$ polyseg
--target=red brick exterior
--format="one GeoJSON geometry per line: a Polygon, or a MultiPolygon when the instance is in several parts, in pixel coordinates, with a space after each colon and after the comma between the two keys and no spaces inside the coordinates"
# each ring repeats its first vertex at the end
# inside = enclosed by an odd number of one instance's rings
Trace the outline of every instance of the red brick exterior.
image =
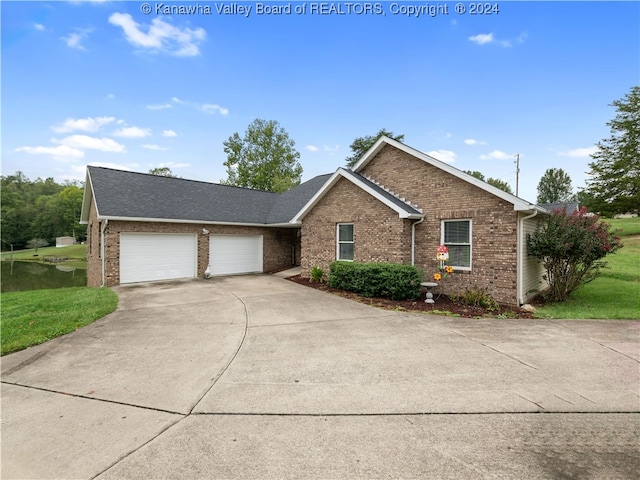
{"type": "Polygon", "coordinates": [[[303,219],[302,234],[302,256],[301,265],[303,274],[308,276],[312,266],[319,266],[327,272],[329,264],[336,260],[336,239],[338,223],[354,223],[354,260],[362,262],[383,262],[410,263],[411,222],[398,217],[397,213],[347,180],[342,178],[303,219]]]}
{"type": "MultiPolygon", "coordinates": [[[[114,286],[120,284],[120,233],[188,233],[197,234],[198,242],[198,276],[203,276],[209,262],[209,235],[218,234],[253,235],[263,235],[263,271],[268,272],[278,270],[296,265],[300,257],[300,242],[297,228],[283,228],[176,223],[120,221],[109,221],[104,231],[105,279],[105,286],[114,286]],[[203,235],[203,228],[210,232],[203,235]]],[[[102,286],[101,227],[104,221],[98,222],[95,212],[95,206],[92,204],[90,209],[87,236],[88,247],[87,252],[87,282],[89,286],[102,286]]]]}
{"type": "MultiPolygon", "coordinates": [[[[517,215],[512,204],[446,172],[387,144],[360,172],[401,197],[420,207],[426,216],[424,222],[416,226],[415,247],[415,264],[424,271],[425,281],[430,280],[437,267],[436,249],[441,242],[441,221],[453,219],[472,219],[472,271],[457,271],[440,283],[443,293],[457,293],[469,288],[485,288],[498,302],[517,304],[517,215]]],[[[411,224],[416,221],[399,219],[398,214],[347,180],[342,178],[303,219],[302,234],[302,274],[308,276],[312,266],[318,266],[328,271],[329,264],[336,259],[336,223],[351,222],[355,224],[355,260],[411,263],[411,224]]]]}

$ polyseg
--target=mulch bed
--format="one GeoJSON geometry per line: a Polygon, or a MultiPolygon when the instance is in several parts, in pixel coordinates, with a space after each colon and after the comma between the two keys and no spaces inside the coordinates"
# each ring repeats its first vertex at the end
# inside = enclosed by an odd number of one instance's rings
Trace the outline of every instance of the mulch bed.
{"type": "Polygon", "coordinates": [[[420,312],[470,318],[496,317],[503,318],[521,318],[530,319],[535,317],[532,313],[524,311],[517,307],[505,305],[500,305],[500,311],[489,311],[483,308],[455,303],[447,295],[434,295],[435,303],[430,305],[424,301],[424,293],[419,300],[408,300],[396,301],[383,298],[374,298],[364,297],[355,293],[329,287],[326,283],[313,282],[306,278],[296,275],[286,279],[299,284],[337,295],[372,306],[388,310],[414,312],[420,312]]]}

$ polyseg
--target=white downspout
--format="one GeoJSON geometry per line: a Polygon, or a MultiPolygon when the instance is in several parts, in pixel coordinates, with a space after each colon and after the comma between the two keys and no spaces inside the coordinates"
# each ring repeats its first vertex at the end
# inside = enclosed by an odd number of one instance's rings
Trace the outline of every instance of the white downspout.
{"type": "Polygon", "coordinates": [[[423,217],[423,218],[417,221],[412,224],[412,230],[411,251],[411,266],[415,265],[415,226],[425,221],[425,217],[423,217]]]}
{"type": "Polygon", "coordinates": [[[108,224],[108,219],[105,219],[101,226],[100,250],[101,260],[101,266],[102,280],[101,287],[105,286],[106,277],[105,266],[105,243],[104,241],[105,231],[108,224]]]}
{"type": "Polygon", "coordinates": [[[535,210],[532,214],[527,216],[520,219],[520,227],[518,230],[518,275],[518,302],[521,306],[524,302],[523,282],[524,258],[524,247],[523,243],[524,235],[524,221],[531,218],[535,217],[539,211],[535,210]]]}

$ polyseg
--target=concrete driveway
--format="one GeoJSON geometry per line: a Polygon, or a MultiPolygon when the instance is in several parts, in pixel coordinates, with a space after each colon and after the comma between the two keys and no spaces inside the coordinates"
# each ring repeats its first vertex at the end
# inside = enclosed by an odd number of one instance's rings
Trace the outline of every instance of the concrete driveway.
{"type": "Polygon", "coordinates": [[[116,312],[70,335],[2,358],[2,478],[617,478],[636,478],[640,466],[638,446],[640,439],[640,321],[474,320],[384,311],[301,286],[274,276],[258,275],[118,287],[120,306],[116,312]]]}

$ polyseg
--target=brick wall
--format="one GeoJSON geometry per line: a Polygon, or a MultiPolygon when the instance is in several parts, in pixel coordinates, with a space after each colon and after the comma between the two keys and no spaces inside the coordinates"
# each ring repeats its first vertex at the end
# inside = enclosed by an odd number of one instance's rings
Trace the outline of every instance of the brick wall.
{"type": "Polygon", "coordinates": [[[354,260],[362,262],[385,262],[410,263],[411,222],[399,218],[397,213],[342,177],[303,220],[302,233],[302,253],[301,265],[303,276],[309,276],[312,267],[317,266],[328,272],[329,264],[336,260],[336,224],[341,223],[354,223],[354,260]]]}
{"type": "MultiPolygon", "coordinates": [[[[425,272],[425,280],[429,280],[438,267],[435,258],[437,246],[441,244],[441,221],[452,219],[472,219],[472,268],[471,272],[457,271],[440,284],[443,293],[457,293],[469,288],[485,288],[499,302],[517,304],[517,215],[512,204],[387,144],[365,167],[360,173],[371,178],[396,194],[419,206],[425,214],[425,221],[416,226],[415,264],[425,272]]],[[[357,220],[355,245],[356,261],[388,261],[411,263],[411,221],[399,219],[397,214],[346,180],[342,178],[303,220],[302,235],[302,259],[303,275],[309,275],[309,269],[315,265],[323,267],[335,259],[335,223],[357,220]],[[359,230],[364,230],[367,234],[359,236],[359,230]]]]}
{"type": "MultiPolygon", "coordinates": [[[[105,258],[106,286],[114,286],[120,283],[119,265],[120,261],[120,233],[188,233],[197,234],[198,242],[198,276],[203,276],[209,262],[209,235],[216,234],[255,235],[263,235],[263,271],[268,272],[294,266],[299,253],[295,251],[296,245],[299,241],[296,228],[280,228],[233,226],[202,224],[187,224],[150,222],[110,221],[105,231],[105,258]],[[208,230],[209,234],[202,234],[203,228],[208,230]]],[[[90,216],[87,241],[91,243],[92,249],[91,256],[88,255],[88,285],[93,286],[100,286],[102,281],[101,274],[101,259],[99,255],[100,228],[93,212],[93,224],[90,216]]]]}

